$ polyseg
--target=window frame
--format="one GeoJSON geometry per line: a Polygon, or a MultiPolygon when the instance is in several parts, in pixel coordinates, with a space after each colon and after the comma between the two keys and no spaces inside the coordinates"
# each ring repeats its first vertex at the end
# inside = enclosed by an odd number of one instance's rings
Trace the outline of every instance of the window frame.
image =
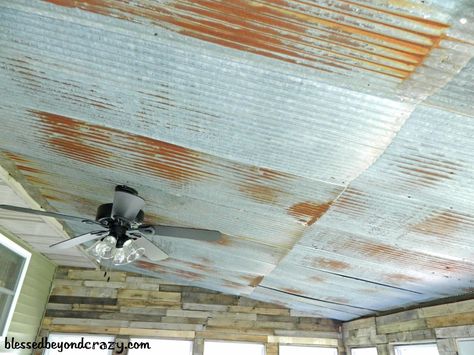
{"type": "Polygon", "coordinates": [[[336,353],[336,355],[339,355],[339,348],[335,346],[320,345],[310,344],[299,344],[291,343],[293,344],[285,343],[279,343],[278,348],[279,346],[279,354],[280,352],[280,348],[283,346],[298,347],[317,348],[331,349],[335,349],[336,353]]]}
{"type": "MultiPolygon", "coordinates": [[[[49,342],[53,341],[50,339],[51,335],[68,336],[89,337],[87,336],[98,337],[109,337],[113,339],[113,341],[116,341],[117,335],[110,334],[92,333],[86,333],[68,332],[64,332],[52,331],[47,334],[48,342],[49,342]]],[[[46,349],[46,348],[40,353],[43,355],[48,355],[49,351],[49,350],[53,350],[55,349],[46,349]]],[[[109,353],[110,355],[114,355],[114,350],[110,350],[109,353]]],[[[60,354],[65,353],[64,351],[60,354]]],[[[104,340],[102,341],[106,341],[108,340],[104,340]]]]}
{"type": "Polygon", "coordinates": [[[377,346],[358,346],[354,347],[350,347],[350,354],[348,355],[353,355],[352,350],[357,349],[375,349],[377,355],[378,355],[378,353],[377,346]]]}
{"type": "MultiPolygon", "coordinates": [[[[0,333],[0,337],[3,338],[7,336],[8,332],[21,291],[23,284],[29,265],[31,258],[31,253],[27,250],[16,243],[0,232],[0,244],[22,258],[23,258],[23,263],[21,269],[17,278],[13,296],[7,315],[3,324],[0,324],[0,327],[3,327],[0,333]]],[[[8,293],[4,292],[6,294],[8,293]]]]}
{"type": "Polygon", "coordinates": [[[209,343],[226,343],[230,344],[234,343],[241,344],[248,344],[261,345],[263,348],[263,355],[266,355],[266,347],[265,343],[260,342],[240,341],[229,340],[211,339],[204,339],[203,346],[203,355],[205,355],[205,346],[206,342],[209,343]]]}
{"type": "MultiPolygon", "coordinates": [[[[190,354],[192,355],[193,354],[194,342],[194,338],[181,338],[161,337],[154,337],[134,336],[129,336],[128,341],[131,342],[142,341],[147,342],[145,341],[160,340],[183,341],[190,342],[191,344],[191,350],[190,354]]],[[[127,352],[131,350],[135,350],[130,348],[127,352]]]]}
{"type": "Polygon", "coordinates": [[[456,340],[456,350],[459,354],[459,342],[467,341],[471,341],[474,342],[474,337],[464,337],[462,338],[458,338],[454,339],[456,340]]]}
{"type": "Polygon", "coordinates": [[[403,346],[411,346],[430,345],[435,345],[438,351],[438,354],[440,355],[436,340],[434,339],[430,339],[430,340],[419,342],[405,343],[407,342],[401,343],[396,343],[390,344],[391,346],[391,353],[394,355],[398,355],[396,351],[396,347],[403,346]]]}

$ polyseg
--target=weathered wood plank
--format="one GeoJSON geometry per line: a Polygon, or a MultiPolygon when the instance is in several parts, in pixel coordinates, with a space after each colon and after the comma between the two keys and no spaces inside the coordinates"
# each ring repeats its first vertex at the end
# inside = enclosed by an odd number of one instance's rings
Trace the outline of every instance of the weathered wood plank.
{"type": "Polygon", "coordinates": [[[332,346],[337,347],[339,343],[337,339],[317,338],[296,337],[280,336],[268,336],[268,342],[271,343],[290,344],[309,345],[332,346]]]}
{"type": "Polygon", "coordinates": [[[97,270],[72,269],[71,268],[68,272],[68,279],[73,280],[86,280],[107,281],[108,278],[110,282],[111,281],[125,282],[126,277],[126,272],[109,272],[105,277],[103,271],[97,270]]]}
{"type": "Polygon", "coordinates": [[[49,299],[49,303],[68,304],[86,304],[109,305],[117,305],[117,299],[115,298],[91,297],[87,297],[67,296],[62,296],[52,295],[49,299]]]}
{"type": "Polygon", "coordinates": [[[469,325],[474,324],[474,312],[470,312],[468,313],[459,313],[441,316],[427,318],[426,321],[428,327],[433,328],[461,325],[469,325]]]}

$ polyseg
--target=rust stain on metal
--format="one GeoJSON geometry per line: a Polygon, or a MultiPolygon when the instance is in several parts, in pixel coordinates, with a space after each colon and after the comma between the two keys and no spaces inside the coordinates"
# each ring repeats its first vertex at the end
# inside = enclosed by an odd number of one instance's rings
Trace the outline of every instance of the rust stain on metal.
{"type": "Polygon", "coordinates": [[[334,207],[342,210],[346,213],[354,216],[361,215],[369,209],[364,200],[364,198],[366,195],[364,192],[352,187],[349,187],[344,191],[334,203],[334,207]]]}
{"type": "Polygon", "coordinates": [[[364,257],[367,261],[371,261],[379,263],[382,261],[387,260],[401,267],[408,265],[413,269],[427,272],[431,271],[444,274],[448,273],[467,272],[473,273],[474,269],[474,265],[471,263],[442,258],[405,249],[401,249],[388,245],[373,242],[353,240],[348,247],[349,250],[359,253],[363,253],[364,257]]]}
{"type": "Polygon", "coordinates": [[[134,164],[135,168],[146,169],[150,174],[178,182],[183,182],[193,180],[199,180],[205,177],[213,176],[213,174],[197,168],[197,166],[205,161],[198,152],[180,146],[146,137],[140,136],[136,136],[128,143],[128,148],[133,152],[138,154],[136,161],[134,164]]]}
{"type": "Polygon", "coordinates": [[[205,276],[193,272],[172,268],[164,267],[164,266],[139,260],[140,261],[135,262],[135,266],[139,268],[151,271],[160,273],[162,275],[166,275],[170,276],[179,277],[187,280],[194,281],[202,280],[205,276]]]}
{"type": "Polygon", "coordinates": [[[445,24],[406,14],[356,3],[351,3],[352,7],[382,16],[362,17],[357,11],[340,5],[311,3],[293,0],[254,1],[246,0],[238,0],[230,2],[216,2],[208,0],[200,0],[190,1],[182,0],[151,4],[144,6],[129,2],[112,2],[105,0],[46,0],[57,5],[76,8],[106,16],[111,16],[133,22],[151,22],[168,28],[182,34],[216,44],[300,65],[309,66],[322,71],[330,71],[330,67],[346,70],[358,69],[401,79],[407,78],[423,61],[433,48],[437,47],[443,38],[447,38],[445,34],[449,26],[445,24]],[[394,25],[404,21],[416,24],[419,29],[405,28],[401,25],[394,25]],[[392,19],[383,21],[383,17],[392,19]]]}
{"type": "Polygon", "coordinates": [[[35,168],[25,165],[16,164],[17,169],[23,172],[29,172],[39,174],[43,172],[39,169],[35,168]]]}
{"type": "Polygon", "coordinates": [[[172,261],[176,263],[191,267],[191,268],[195,270],[204,272],[209,273],[214,271],[212,267],[208,266],[203,263],[198,263],[180,260],[174,259],[172,261]]]}
{"type": "Polygon", "coordinates": [[[292,206],[288,209],[288,213],[294,217],[298,219],[298,221],[302,222],[309,226],[313,224],[331,207],[332,201],[323,204],[319,204],[312,202],[304,202],[298,203],[292,206]]]}
{"type": "Polygon", "coordinates": [[[45,180],[37,176],[27,175],[25,175],[25,179],[29,182],[35,185],[39,185],[44,187],[49,186],[51,186],[51,184],[45,180]]]}
{"type": "Polygon", "coordinates": [[[423,281],[420,279],[409,275],[397,273],[393,273],[385,276],[385,280],[388,282],[396,284],[407,282],[418,282],[423,281]]]}
{"type": "Polygon", "coordinates": [[[232,240],[228,237],[230,236],[222,235],[220,239],[218,241],[212,242],[208,242],[206,243],[211,243],[215,244],[216,243],[223,246],[228,246],[232,245],[232,240]]]}
{"type": "Polygon", "coordinates": [[[16,163],[25,164],[25,165],[30,163],[32,162],[24,157],[12,152],[4,151],[3,150],[3,154],[16,163]]]}
{"type": "Polygon", "coordinates": [[[110,136],[106,133],[104,128],[95,125],[87,124],[71,118],[56,114],[40,111],[32,111],[41,121],[43,126],[41,130],[45,136],[46,143],[55,151],[69,158],[102,167],[110,166],[107,161],[113,154],[99,146],[110,142],[110,136]]]}
{"type": "Polygon", "coordinates": [[[314,257],[312,261],[312,266],[319,269],[320,268],[340,271],[348,269],[351,267],[350,264],[337,260],[329,259],[321,257],[314,257]]]}
{"type": "Polygon", "coordinates": [[[320,276],[314,275],[315,276],[311,276],[308,280],[310,283],[314,283],[314,282],[318,283],[320,282],[324,282],[325,280],[324,278],[320,276]]]}
{"type": "Polygon", "coordinates": [[[120,158],[121,164],[133,169],[170,180],[180,182],[205,178],[214,175],[198,168],[200,164],[206,162],[200,153],[177,145],[147,137],[125,133],[117,130],[91,124],[61,115],[40,111],[30,111],[40,119],[42,126],[40,130],[44,135],[43,139],[51,149],[62,155],[75,160],[101,167],[117,167],[113,162],[118,155],[117,151],[123,153],[120,158]]]}
{"type": "Polygon", "coordinates": [[[469,225],[473,226],[474,224],[473,220],[470,220],[461,215],[446,211],[443,211],[430,216],[421,222],[412,227],[411,230],[422,234],[444,238],[452,236],[461,226],[465,225],[469,225]]]}
{"type": "Polygon", "coordinates": [[[49,201],[62,202],[70,202],[65,200],[64,199],[59,197],[55,195],[44,193],[42,193],[42,195],[45,199],[49,201]]]}
{"type": "Polygon", "coordinates": [[[449,161],[442,156],[425,156],[418,154],[412,154],[396,160],[400,172],[406,176],[411,184],[428,187],[434,186],[444,181],[452,180],[457,173],[463,169],[464,165],[460,162],[449,161]]]}
{"type": "Polygon", "coordinates": [[[240,167],[235,167],[234,169],[238,175],[243,175],[243,181],[239,183],[239,190],[252,199],[258,202],[271,204],[277,202],[280,195],[283,192],[281,188],[274,185],[280,183],[292,178],[290,176],[284,173],[265,168],[251,167],[250,169],[243,171],[240,167]]]}
{"type": "Polygon", "coordinates": [[[304,292],[298,289],[290,288],[283,288],[282,291],[292,294],[299,295],[303,295],[304,293],[304,292]]]}
{"type": "Polygon", "coordinates": [[[249,276],[245,275],[247,276],[242,276],[241,279],[246,282],[249,286],[253,287],[257,287],[262,281],[264,277],[264,275],[261,275],[256,277],[252,276],[249,276]]]}
{"type": "Polygon", "coordinates": [[[251,198],[259,202],[269,203],[273,203],[277,201],[280,190],[272,187],[259,184],[247,182],[240,187],[240,191],[244,193],[251,198]]]}

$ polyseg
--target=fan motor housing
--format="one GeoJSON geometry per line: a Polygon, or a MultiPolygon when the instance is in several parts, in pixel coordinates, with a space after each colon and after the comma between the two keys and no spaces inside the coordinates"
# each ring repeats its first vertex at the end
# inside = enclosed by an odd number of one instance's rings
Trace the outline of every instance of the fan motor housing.
{"type": "MultiPolygon", "coordinates": [[[[103,204],[98,207],[96,214],[96,221],[100,221],[113,218],[112,217],[112,213],[113,203],[106,203],[108,204],[103,204]]],[[[143,222],[144,218],[144,214],[143,210],[140,210],[135,219],[134,222],[141,223],[143,222]]]]}

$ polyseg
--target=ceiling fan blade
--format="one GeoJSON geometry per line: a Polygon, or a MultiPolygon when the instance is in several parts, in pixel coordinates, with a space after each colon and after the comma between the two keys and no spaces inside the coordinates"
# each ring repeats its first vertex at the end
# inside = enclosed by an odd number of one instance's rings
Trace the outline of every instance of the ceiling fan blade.
{"type": "Polygon", "coordinates": [[[220,239],[222,235],[219,231],[190,228],[169,226],[159,225],[150,225],[146,226],[138,227],[138,231],[146,235],[159,235],[168,237],[172,237],[189,239],[203,241],[216,241],[220,239]]]}
{"type": "Polygon", "coordinates": [[[56,243],[50,246],[50,249],[56,250],[60,250],[68,248],[93,240],[100,238],[108,234],[109,233],[108,229],[107,231],[97,231],[91,232],[77,236],[73,238],[56,243]]]}
{"type": "Polygon", "coordinates": [[[43,211],[41,210],[37,210],[15,206],[7,205],[0,205],[0,209],[29,214],[49,217],[66,220],[71,220],[78,221],[89,224],[96,224],[101,225],[101,224],[93,220],[85,218],[74,216],[64,214],[60,213],[43,211]]]}
{"type": "MultiPolygon", "coordinates": [[[[163,260],[168,258],[168,255],[164,252],[158,247],[144,236],[142,234],[142,236],[135,240],[135,242],[138,246],[143,248],[145,249],[144,254],[146,257],[152,261],[158,261],[163,260]]],[[[132,232],[130,236],[134,236],[132,232]]]]}
{"type": "Polygon", "coordinates": [[[130,221],[134,221],[139,211],[145,206],[145,201],[140,197],[127,192],[121,191],[116,191],[114,197],[113,205],[112,210],[112,216],[116,216],[124,218],[130,221]]]}

